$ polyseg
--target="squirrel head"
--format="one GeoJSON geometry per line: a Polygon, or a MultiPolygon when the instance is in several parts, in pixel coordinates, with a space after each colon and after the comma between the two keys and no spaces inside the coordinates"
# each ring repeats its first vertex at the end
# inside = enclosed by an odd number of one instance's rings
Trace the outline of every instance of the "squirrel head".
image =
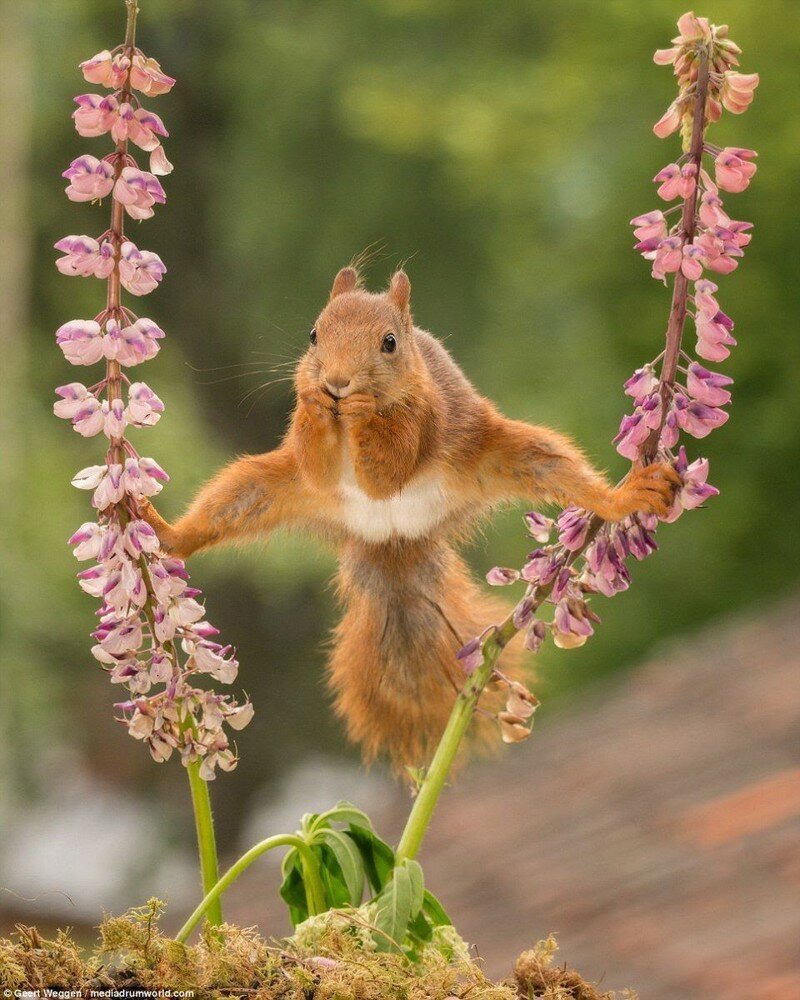
{"type": "Polygon", "coordinates": [[[395,271],[386,292],[371,293],[364,290],[357,269],[347,266],[336,274],[327,304],[320,314],[310,334],[310,344],[298,367],[297,386],[301,392],[322,385],[331,395],[342,398],[352,393],[370,393],[377,396],[379,407],[401,399],[414,384],[423,363],[414,336],[410,305],[411,284],[404,270],[395,271]]]}

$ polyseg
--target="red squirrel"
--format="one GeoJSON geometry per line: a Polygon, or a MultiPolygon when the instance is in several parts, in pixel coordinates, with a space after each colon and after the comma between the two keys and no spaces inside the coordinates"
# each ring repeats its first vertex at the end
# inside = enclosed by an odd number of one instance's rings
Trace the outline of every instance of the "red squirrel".
{"type": "Polygon", "coordinates": [[[200,492],[187,512],[171,526],[148,504],[142,512],[157,533],[165,549],[181,559],[216,544],[263,536],[280,526],[299,527],[328,539],[339,552],[338,588],[345,607],[329,663],[330,685],[350,738],[361,743],[367,760],[385,750],[397,770],[421,763],[443,730],[461,679],[455,655],[461,645],[499,617],[498,602],[480,592],[453,546],[476,521],[500,503],[517,500],[578,505],[612,522],[635,512],[666,514],[677,478],[671,467],[657,464],[634,468],[622,484],[614,488],[567,437],[549,429],[506,418],[472,386],[438,339],[414,325],[410,309],[411,282],[402,270],[395,272],[386,293],[365,292],[355,267],[339,270],[295,373],[296,406],[282,444],[274,451],[240,458],[223,468],[200,492]]]}

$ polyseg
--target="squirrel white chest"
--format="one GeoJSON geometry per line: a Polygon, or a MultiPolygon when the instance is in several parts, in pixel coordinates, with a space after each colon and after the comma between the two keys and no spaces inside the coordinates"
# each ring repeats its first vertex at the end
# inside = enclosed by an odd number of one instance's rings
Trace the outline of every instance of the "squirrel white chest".
{"type": "Polygon", "coordinates": [[[369,542],[384,542],[394,537],[420,538],[436,526],[447,515],[449,504],[442,476],[436,473],[422,473],[406,483],[402,489],[392,496],[384,499],[375,499],[366,494],[357,483],[354,470],[349,457],[345,456],[339,488],[342,503],[341,512],[342,521],[349,531],[369,542]]]}

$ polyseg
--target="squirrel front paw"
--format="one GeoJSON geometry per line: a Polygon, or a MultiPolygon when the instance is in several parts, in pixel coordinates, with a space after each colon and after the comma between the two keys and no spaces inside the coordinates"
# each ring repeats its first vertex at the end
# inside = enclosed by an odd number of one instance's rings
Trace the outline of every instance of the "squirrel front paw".
{"type": "Polygon", "coordinates": [[[300,401],[305,411],[316,423],[328,423],[334,420],[338,414],[338,405],[340,401],[334,398],[322,385],[304,392],[300,396],[300,401]]]}
{"type": "Polygon", "coordinates": [[[655,463],[645,466],[638,466],[633,468],[625,481],[614,492],[610,509],[601,513],[605,520],[617,521],[633,513],[655,514],[660,517],[666,515],[672,503],[675,493],[681,482],[680,478],[675,469],[665,463],[655,463]]]}
{"type": "Polygon", "coordinates": [[[354,393],[338,400],[338,411],[341,418],[347,420],[361,420],[368,419],[377,413],[377,399],[374,395],[363,393],[354,393]]]}

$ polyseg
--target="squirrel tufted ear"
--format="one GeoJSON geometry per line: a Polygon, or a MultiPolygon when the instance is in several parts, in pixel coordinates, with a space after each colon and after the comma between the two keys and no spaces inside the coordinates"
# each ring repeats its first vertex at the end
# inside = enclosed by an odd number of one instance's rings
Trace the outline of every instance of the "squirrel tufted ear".
{"type": "Polygon", "coordinates": [[[392,277],[388,292],[389,297],[402,312],[407,312],[409,308],[411,291],[411,286],[410,281],[404,270],[398,270],[392,277]]]}
{"type": "Polygon", "coordinates": [[[346,292],[350,292],[356,289],[359,285],[359,275],[355,268],[349,266],[341,269],[337,274],[335,278],[331,289],[329,298],[332,299],[346,292]]]}

